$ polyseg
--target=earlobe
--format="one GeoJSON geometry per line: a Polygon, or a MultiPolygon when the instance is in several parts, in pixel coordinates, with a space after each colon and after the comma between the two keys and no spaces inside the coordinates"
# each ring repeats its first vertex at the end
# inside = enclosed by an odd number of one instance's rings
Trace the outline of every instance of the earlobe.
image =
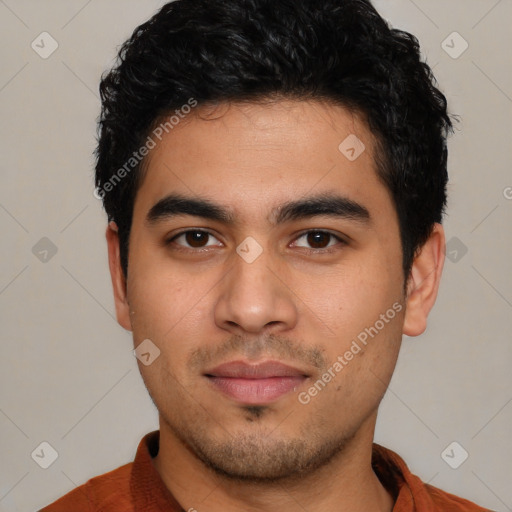
{"type": "Polygon", "coordinates": [[[116,223],[112,221],[108,224],[106,231],[106,236],[108,251],[109,266],[113,289],[117,320],[120,325],[127,330],[132,330],[129,312],[129,306],[127,298],[127,289],[125,276],[121,266],[120,257],[120,251],[118,229],[116,223]]]}
{"type": "Polygon", "coordinates": [[[410,336],[418,336],[426,330],[428,316],[436,300],[445,258],[445,237],[443,227],[439,224],[435,224],[432,233],[415,258],[411,270],[408,282],[406,304],[406,310],[403,330],[403,334],[410,336]]]}

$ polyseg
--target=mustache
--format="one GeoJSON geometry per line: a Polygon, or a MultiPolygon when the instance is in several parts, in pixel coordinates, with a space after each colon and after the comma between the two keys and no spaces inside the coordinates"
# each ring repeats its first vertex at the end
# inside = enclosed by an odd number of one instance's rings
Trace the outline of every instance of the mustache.
{"type": "Polygon", "coordinates": [[[311,366],[321,371],[327,368],[326,360],[319,348],[308,348],[301,346],[285,337],[271,334],[266,336],[249,337],[234,335],[220,345],[213,347],[199,347],[192,352],[188,362],[189,367],[193,370],[200,370],[206,366],[229,359],[240,358],[255,361],[264,357],[269,359],[284,360],[291,362],[299,362],[311,366]]]}

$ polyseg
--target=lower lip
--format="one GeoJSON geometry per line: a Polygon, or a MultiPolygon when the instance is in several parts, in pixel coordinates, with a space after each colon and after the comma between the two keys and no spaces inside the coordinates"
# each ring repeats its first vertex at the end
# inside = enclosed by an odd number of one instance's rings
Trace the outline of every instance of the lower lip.
{"type": "Polygon", "coordinates": [[[284,395],[290,392],[300,385],[305,379],[305,377],[299,376],[287,376],[285,377],[273,377],[257,379],[251,379],[224,377],[208,377],[211,383],[219,390],[230,397],[240,402],[247,404],[263,404],[275,401],[284,395]]]}

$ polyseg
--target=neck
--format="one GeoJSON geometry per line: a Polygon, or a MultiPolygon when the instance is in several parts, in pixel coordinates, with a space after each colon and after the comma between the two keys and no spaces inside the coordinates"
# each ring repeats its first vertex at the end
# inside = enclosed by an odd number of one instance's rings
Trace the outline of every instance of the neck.
{"type": "Polygon", "coordinates": [[[393,499],[380,482],[371,466],[373,436],[376,416],[368,421],[333,460],[313,473],[299,478],[267,482],[250,482],[233,480],[212,471],[175,437],[164,421],[160,420],[160,446],[158,455],[153,461],[154,465],[168,489],[186,511],[231,512],[242,510],[249,512],[272,512],[278,509],[282,512],[296,512],[298,505],[309,512],[349,510],[353,512],[364,512],[371,510],[378,512],[391,512],[393,507],[393,499]]]}

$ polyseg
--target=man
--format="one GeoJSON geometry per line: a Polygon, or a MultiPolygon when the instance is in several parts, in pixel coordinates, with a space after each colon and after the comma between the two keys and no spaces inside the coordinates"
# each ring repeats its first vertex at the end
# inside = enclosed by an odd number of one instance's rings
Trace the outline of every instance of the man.
{"type": "Polygon", "coordinates": [[[109,219],[106,235],[118,322],[132,332],[141,375],[159,412],[160,429],[142,439],[134,462],[94,479],[43,510],[48,511],[320,511],[481,511],[481,507],[427,485],[411,474],[399,456],[373,443],[377,410],[394,370],[403,334],[414,337],[424,332],[428,315],[435,302],[444,260],[444,234],[441,223],[446,200],[446,137],[451,128],[444,97],[436,87],[430,69],[420,61],[417,39],[407,33],[390,29],[367,0],[176,0],[136,30],[121,50],[118,65],[101,81],[102,111],[97,158],[95,194],[102,199],[109,219]]]}

